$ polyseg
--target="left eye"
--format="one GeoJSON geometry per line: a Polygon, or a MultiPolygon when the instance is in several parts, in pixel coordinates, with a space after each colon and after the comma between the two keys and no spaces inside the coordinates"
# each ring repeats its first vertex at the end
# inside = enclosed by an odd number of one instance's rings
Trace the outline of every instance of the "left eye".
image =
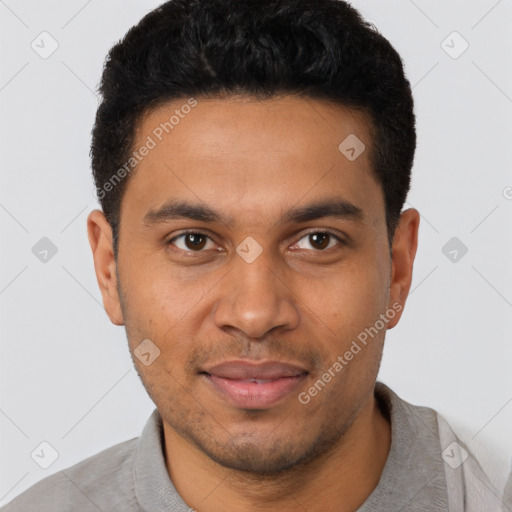
{"type": "Polygon", "coordinates": [[[330,233],[326,232],[314,232],[310,233],[302,238],[297,242],[296,246],[301,249],[307,249],[324,250],[332,247],[336,245],[336,243],[342,243],[341,239],[330,233]]]}
{"type": "Polygon", "coordinates": [[[212,248],[211,245],[215,245],[212,239],[206,235],[199,233],[194,233],[185,233],[177,236],[173,238],[170,242],[171,243],[180,249],[187,251],[192,251],[199,252],[203,249],[208,248],[212,248]]]}

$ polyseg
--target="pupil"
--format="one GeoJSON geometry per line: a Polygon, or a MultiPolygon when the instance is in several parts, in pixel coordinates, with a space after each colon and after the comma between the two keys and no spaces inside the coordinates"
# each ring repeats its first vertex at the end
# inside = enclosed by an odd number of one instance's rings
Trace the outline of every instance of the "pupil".
{"type": "Polygon", "coordinates": [[[188,247],[194,250],[197,249],[201,249],[205,244],[205,238],[203,235],[199,234],[188,234],[186,238],[186,243],[188,247]]]}
{"type": "Polygon", "coordinates": [[[315,233],[310,235],[310,242],[311,242],[313,246],[317,245],[317,248],[323,249],[328,246],[329,238],[330,235],[327,233],[315,233]]]}

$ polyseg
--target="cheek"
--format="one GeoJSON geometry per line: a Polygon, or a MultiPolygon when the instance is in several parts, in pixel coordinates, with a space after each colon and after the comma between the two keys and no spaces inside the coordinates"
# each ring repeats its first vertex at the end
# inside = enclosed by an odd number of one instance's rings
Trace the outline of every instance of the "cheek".
{"type": "Polygon", "coordinates": [[[134,257],[120,265],[120,279],[127,312],[130,320],[141,328],[146,328],[161,336],[165,336],[167,330],[183,318],[187,317],[189,312],[193,312],[194,306],[210,287],[207,279],[186,280],[174,272],[167,261],[160,262],[155,258],[134,257]]]}
{"type": "Polygon", "coordinates": [[[371,260],[358,263],[347,264],[334,273],[329,273],[323,276],[303,280],[298,294],[305,306],[304,313],[331,330],[333,334],[341,334],[343,339],[351,335],[356,335],[367,326],[374,324],[379,315],[385,311],[387,303],[389,279],[385,270],[380,262],[371,260]]]}
{"type": "Polygon", "coordinates": [[[199,333],[211,308],[208,293],[212,286],[200,281],[190,283],[176,282],[164,273],[152,271],[146,277],[126,283],[121,279],[126,295],[124,310],[125,325],[130,348],[133,353],[142,340],[149,339],[155,344],[159,351],[159,358],[150,366],[145,366],[134,357],[140,376],[144,375],[147,383],[156,382],[160,379],[167,381],[172,377],[177,383],[183,381],[184,367],[190,356],[190,351],[201,337],[199,333]]]}

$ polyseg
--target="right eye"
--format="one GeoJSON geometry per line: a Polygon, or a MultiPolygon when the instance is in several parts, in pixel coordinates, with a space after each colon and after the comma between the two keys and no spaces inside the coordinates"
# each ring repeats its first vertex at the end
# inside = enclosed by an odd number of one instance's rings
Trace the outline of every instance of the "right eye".
{"type": "Polygon", "coordinates": [[[214,245],[214,241],[208,236],[202,233],[189,231],[189,232],[183,233],[172,238],[168,243],[175,245],[179,249],[190,252],[203,252],[202,250],[206,248],[210,248],[209,243],[214,245]]]}

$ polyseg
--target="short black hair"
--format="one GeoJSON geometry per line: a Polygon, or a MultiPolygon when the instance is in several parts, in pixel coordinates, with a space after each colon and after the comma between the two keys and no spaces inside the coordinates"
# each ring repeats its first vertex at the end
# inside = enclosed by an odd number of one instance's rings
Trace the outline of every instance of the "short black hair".
{"type": "Polygon", "coordinates": [[[415,120],[411,90],[399,55],[388,41],[349,4],[340,0],[170,0],[149,13],[109,51],[99,87],[102,101],[98,108],[92,133],[91,160],[97,195],[105,215],[113,230],[115,254],[117,250],[122,195],[131,170],[136,167],[133,144],[138,124],[145,113],[171,100],[235,96],[247,95],[263,99],[281,95],[294,94],[313,99],[323,99],[369,113],[372,121],[371,161],[375,175],[383,190],[385,201],[388,238],[391,243],[410,185],[410,177],[416,143],[415,120]]]}

